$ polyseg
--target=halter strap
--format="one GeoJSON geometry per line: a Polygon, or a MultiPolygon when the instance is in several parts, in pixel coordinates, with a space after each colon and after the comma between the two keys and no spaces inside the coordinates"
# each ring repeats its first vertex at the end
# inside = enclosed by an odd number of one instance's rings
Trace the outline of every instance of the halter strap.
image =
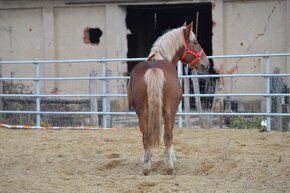
{"type": "Polygon", "coordinates": [[[192,65],[197,61],[204,52],[203,49],[199,50],[201,51],[197,53],[188,49],[187,43],[186,43],[183,31],[181,31],[182,36],[183,44],[185,48],[185,50],[181,58],[181,60],[185,59],[186,55],[189,54],[193,55],[195,58],[188,64],[192,65]]]}

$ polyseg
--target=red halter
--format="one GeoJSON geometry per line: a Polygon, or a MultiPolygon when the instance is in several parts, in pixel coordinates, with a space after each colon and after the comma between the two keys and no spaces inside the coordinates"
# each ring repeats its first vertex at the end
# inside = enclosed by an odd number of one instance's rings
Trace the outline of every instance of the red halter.
{"type": "Polygon", "coordinates": [[[197,61],[204,52],[202,48],[201,51],[197,53],[192,51],[188,49],[187,43],[186,43],[183,31],[181,32],[182,36],[183,44],[185,48],[185,50],[181,58],[181,60],[185,59],[185,58],[187,54],[191,54],[192,55],[196,57],[188,64],[192,65],[197,61]]]}

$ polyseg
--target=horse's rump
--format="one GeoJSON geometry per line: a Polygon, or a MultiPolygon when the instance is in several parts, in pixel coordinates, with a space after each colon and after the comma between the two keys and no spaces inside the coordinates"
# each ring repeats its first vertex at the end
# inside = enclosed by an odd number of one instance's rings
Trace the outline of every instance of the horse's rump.
{"type": "Polygon", "coordinates": [[[147,128],[145,131],[145,136],[146,140],[148,143],[149,147],[152,147],[157,146],[160,144],[161,122],[162,113],[163,101],[163,89],[165,78],[163,71],[159,68],[154,67],[147,70],[144,76],[144,80],[147,87],[148,110],[148,123],[147,128]]]}

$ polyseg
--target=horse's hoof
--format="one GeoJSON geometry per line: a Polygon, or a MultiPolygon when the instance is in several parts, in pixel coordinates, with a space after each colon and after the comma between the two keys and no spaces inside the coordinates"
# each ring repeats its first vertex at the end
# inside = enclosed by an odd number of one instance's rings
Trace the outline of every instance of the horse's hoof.
{"type": "Polygon", "coordinates": [[[165,171],[167,175],[174,175],[175,173],[175,169],[173,168],[166,168],[165,171]]]}
{"type": "Polygon", "coordinates": [[[150,174],[151,170],[147,168],[144,168],[143,171],[143,175],[147,176],[148,175],[150,174]]]}

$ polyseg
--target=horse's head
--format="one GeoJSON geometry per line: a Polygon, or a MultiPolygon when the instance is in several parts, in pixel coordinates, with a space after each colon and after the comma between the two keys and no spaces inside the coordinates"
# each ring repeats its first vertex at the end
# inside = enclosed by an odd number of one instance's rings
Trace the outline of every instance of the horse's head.
{"type": "Polygon", "coordinates": [[[180,35],[182,36],[183,46],[181,50],[181,60],[183,63],[187,63],[189,64],[191,68],[196,68],[194,69],[199,70],[201,67],[202,66],[206,69],[210,68],[209,67],[209,61],[207,58],[207,56],[199,44],[193,32],[192,31],[192,21],[190,24],[186,26],[186,22],[182,27],[182,31],[180,35]]]}

